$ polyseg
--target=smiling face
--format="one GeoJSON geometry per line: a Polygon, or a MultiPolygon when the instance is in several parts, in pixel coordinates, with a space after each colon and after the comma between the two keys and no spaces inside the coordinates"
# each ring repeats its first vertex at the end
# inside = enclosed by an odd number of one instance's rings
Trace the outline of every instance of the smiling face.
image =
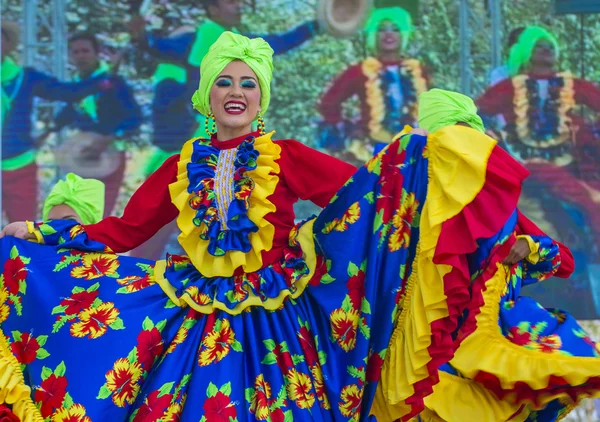
{"type": "Polygon", "coordinates": [[[210,105],[217,125],[218,133],[227,135],[229,139],[246,134],[250,132],[252,123],[256,118],[260,110],[261,92],[257,76],[248,65],[241,61],[237,60],[229,63],[216,79],[210,91],[210,105]]]}
{"type": "Polygon", "coordinates": [[[541,40],[536,44],[532,53],[531,60],[531,67],[554,67],[556,63],[556,53],[553,45],[550,41],[546,40],[541,40]]]}
{"type": "Polygon", "coordinates": [[[399,30],[398,26],[391,21],[383,21],[378,28],[378,44],[379,52],[382,53],[401,52],[401,42],[402,42],[400,30],[399,30]]]}

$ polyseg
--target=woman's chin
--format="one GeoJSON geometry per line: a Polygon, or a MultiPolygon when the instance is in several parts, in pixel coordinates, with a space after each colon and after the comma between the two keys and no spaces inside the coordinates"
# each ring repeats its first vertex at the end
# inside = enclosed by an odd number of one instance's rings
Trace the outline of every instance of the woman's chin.
{"type": "Polygon", "coordinates": [[[381,46],[382,48],[380,49],[386,52],[398,51],[400,47],[399,44],[395,43],[386,43],[381,46]]]}
{"type": "Polygon", "coordinates": [[[223,128],[230,132],[238,133],[241,135],[251,132],[252,122],[247,119],[226,119],[219,125],[217,121],[218,126],[223,128]]]}
{"type": "Polygon", "coordinates": [[[228,127],[241,127],[246,125],[251,124],[251,119],[249,118],[247,113],[237,114],[239,115],[223,113],[220,120],[222,124],[228,127]]]}

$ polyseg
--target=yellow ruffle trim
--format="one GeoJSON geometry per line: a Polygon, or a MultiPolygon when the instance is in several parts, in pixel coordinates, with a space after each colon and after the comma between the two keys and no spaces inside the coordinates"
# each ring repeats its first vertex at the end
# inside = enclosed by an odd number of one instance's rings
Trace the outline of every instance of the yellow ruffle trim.
{"type": "Polygon", "coordinates": [[[518,238],[516,239],[523,239],[527,241],[530,251],[529,255],[526,257],[527,261],[528,261],[533,264],[537,264],[538,263],[540,258],[539,253],[539,243],[535,242],[531,236],[527,235],[520,235],[516,237],[518,238]]]}
{"type": "Polygon", "coordinates": [[[316,266],[317,258],[313,237],[313,231],[314,219],[302,225],[298,233],[296,239],[299,243],[303,253],[303,258],[310,272],[298,280],[295,284],[296,290],[293,292],[289,290],[282,290],[277,297],[268,299],[264,301],[253,293],[250,288],[245,289],[248,293],[248,298],[231,309],[221,302],[213,299],[215,301],[208,305],[198,304],[189,293],[185,292],[179,297],[177,295],[177,289],[171,285],[164,276],[166,265],[165,260],[157,261],[155,268],[155,279],[162,289],[172,302],[178,306],[183,307],[189,306],[196,311],[205,314],[211,314],[217,309],[232,315],[238,315],[249,307],[260,307],[270,310],[275,310],[279,308],[288,297],[295,298],[299,297],[304,291],[309,282],[314,275],[316,266]]]}
{"type": "MultiPolygon", "coordinates": [[[[34,223],[30,221],[26,221],[26,222],[28,233],[32,234],[35,236],[35,242],[39,243],[40,244],[45,244],[43,236],[38,228],[36,228],[34,223]]],[[[31,241],[34,241],[32,238],[31,241]]]]}
{"type": "MultiPolygon", "coordinates": [[[[497,377],[503,389],[511,389],[518,383],[525,383],[535,390],[542,390],[546,388],[552,375],[561,377],[572,386],[582,386],[589,378],[600,376],[600,359],[591,357],[577,357],[543,353],[516,345],[503,336],[498,326],[498,317],[500,310],[500,300],[509,278],[506,268],[498,263],[498,269],[494,276],[487,281],[483,294],[484,304],[476,318],[478,328],[462,342],[451,363],[456,368],[468,378],[474,378],[481,370],[497,377]]],[[[555,399],[560,399],[569,404],[576,404],[579,400],[589,397],[600,397],[600,391],[578,393],[574,401],[567,392],[538,395],[540,406],[544,405],[555,399]]],[[[515,403],[517,398],[508,394],[503,400],[515,403]]],[[[517,404],[535,405],[530,401],[525,400],[517,404]]]]}
{"type": "Polygon", "coordinates": [[[411,408],[404,401],[414,394],[413,385],[429,376],[427,365],[431,359],[428,350],[431,344],[431,324],[448,316],[448,312],[443,277],[451,271],[451,266],[434,264],[433,259],[443,223],[460,213],[464,207],[472,201],[484,186],[488,160],[496,143],[493,139],[473,129],[460,126],[451,126],[429,135],[425,153],[429,159],[429,175],[427,197],[420,219],[420,239],[412,273],[408,282],[406,296],[391,339],[371,412],[379,421],[396,420],[408,414],[411,408]]]}
{"type": "Polygon", "coordinates": [[[475,381],[440,371],[440,382],[434,386],[432,394],[424,399],[425,409],[420,416],[423,422],[443,421],[448,422],[479,421],[502,422],[510,420],[510,422],[524,422],[532,410],[500,400],[490,391],[475,381]]]}
{"type": "Polygon", "coordinates": [[[12,353],[5,335],[0,328],[0,404],[6,404],[12,406],[12,412],[23,422],[43,422],[43,418],[37,407],[34,404],[31,397],[31,388],[25,384],[23,375],[19,364],[16,358],[12,353]]]}
{"type": "Polygon", "coordinates": [[[189,184],[187,170],[187,164],[191,162],[195,139],[188,141],[183,147],[178,165],[177,181],[169,186],[172,201],[179,211],[177,224],[181,232],[178,238],[179,242],[195,267],[201,274],[207,277],[221,276],[226,277],[232,276],[237,268],[242,267],[245,272],[254,272],[262,268],[262,252],[271,250],[276,228],[263,217],[276,210],[275,205],[267,199],[273,194],[279,181],[278,175],[280,171],[277,161],[280,157],[281,148],[271,140],[272,132],[255,139],[254,147],[259,153],[256,169],[248,172],[255,185],[249,200],[248,218],[258,227],[258,231],[250,234],[249,238],[252,248],[249,252],[229,251],[222,256],[213,256],[208,251],[209,241],[200,239],[200,229],[193,224],[193,219],[196,213],[188,204],[191,197],[187,190],[189,184]]]}

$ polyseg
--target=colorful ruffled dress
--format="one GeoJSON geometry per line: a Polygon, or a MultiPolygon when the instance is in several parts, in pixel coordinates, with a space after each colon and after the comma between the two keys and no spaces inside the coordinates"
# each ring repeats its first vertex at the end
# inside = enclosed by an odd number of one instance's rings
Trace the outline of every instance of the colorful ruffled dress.
{"type": "Polygon", "coordinates": [[[535,408],[557,411],[586,396],[598,395],[599,361],[593,344],[566,314],[547,311],[518,294],[521,286],[560,271],[569,274],[569,250],[536,231],[515,209],[525,171],[486,136],[469,128],[450,127],[428,137],[405,136],[393,142],[359,170],[291,140],[275,141],[255,133],[226,142],[198,139],[187,142],[180,155],[170,159],[134,194],[122,218],[111,217],[88,227],[61,220],[29,226],[45,245],[8,238],[0,240],[3,270],[0,286],[0,404],[7,403],[23,421],[278,421],[449,420],[465,420],[465,409],[483,414],[479,420],[506,420],[513,414],[529,418],[535,408]],[[138,245],[175,217],[181,232],[179,239],[188,256],[171,255],[157,262],[115,255],[138,245]],[[525,235],[533,250],[528,260],[509,268],[499,265],[518,235],[525,235]],[[300,197],[325,207],[318,217],[295,225],[293,205],[300,197]]]}

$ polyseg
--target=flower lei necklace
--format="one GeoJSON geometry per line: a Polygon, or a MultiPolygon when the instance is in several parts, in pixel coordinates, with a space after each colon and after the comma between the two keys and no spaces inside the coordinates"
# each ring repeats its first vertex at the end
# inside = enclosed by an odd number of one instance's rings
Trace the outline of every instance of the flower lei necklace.
{"type": "MultiPolygon", "coordinates": [[[[368,78],[365,84],[366,98],[367,104],[369,105],[370,111],[368,126],[371,138],[377,141],[389,143],[395,134],[387,131],[383,126],[385,119],[387,110],[385,98],[387,94],[383,90],[381,78],[381,71],[384,65],[377,58],[371,57],[363,61],[362,68],[364,75],[368,78]]],[[[402,79],[406,79],[410,80],[415,101],[411,104],[406,102],[401,113],[405,115],[410,115],[416,118],[417,112],[417,108],[416,97],[427,90],[427,82],[423,75],[422,68],[419,61],[415,59],[404,59],[400,65],[400,72],[402,79]]]]}
{"type": "Polygon", "coordinates": [[[569,111],[575,106],[573,82],[573,78],[570,73],[564,72],[549,80],[548,95],[542,110],[538,107],[539,97],[537,81],[532,79],[527,75],[520,75],[512,79],[515,94],[513,100],[515,116],[515,130],[521,142],[528,146],[536,148],[546,148],[560,145],[570,140],[571,134],[569,111]]]}

